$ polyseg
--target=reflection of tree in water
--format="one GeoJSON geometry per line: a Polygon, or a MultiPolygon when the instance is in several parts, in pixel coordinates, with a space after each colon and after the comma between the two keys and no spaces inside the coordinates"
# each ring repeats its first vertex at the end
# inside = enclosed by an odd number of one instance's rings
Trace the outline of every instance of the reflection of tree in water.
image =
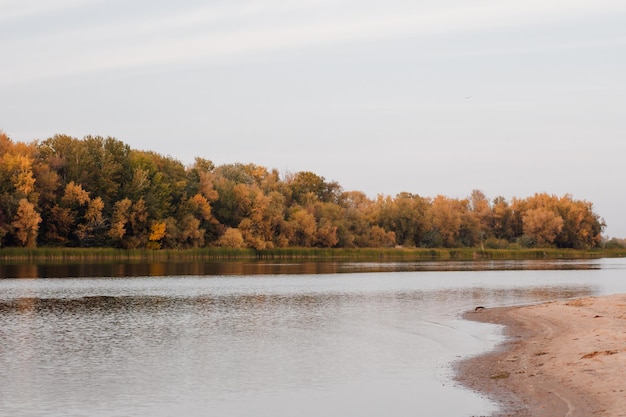
{"type": "Polygon", "coordinates": [[[188,276],[259,275],[351,273],[372,272],[444,271],[533,270],[587,270],[600,268],[596,260],[490,260],[488,261],[408,261],[404,262],[392,261],[388,262],[316,261],[301,262],[247,261],[212,262],[194,261],[143,262],[75,263],[38,263],[0,264],[0,278],[43,278],[102,277],[188,276]]]}
{"type": "Polygon", "coordinates": [[[0,277],[7,278],[43,278],[102,277],[189,276],[242,275],[287,274],[307,274],[336,273],[342,271],[342,264],[337,262],[298,262],[282,263],[262,261],[197,262],[191,261],[172,261],[168,262],[133,262],[121,263],[117,262],[101,263],[94,262],[72,263],[4,264],[0,263],[0,277]]]}

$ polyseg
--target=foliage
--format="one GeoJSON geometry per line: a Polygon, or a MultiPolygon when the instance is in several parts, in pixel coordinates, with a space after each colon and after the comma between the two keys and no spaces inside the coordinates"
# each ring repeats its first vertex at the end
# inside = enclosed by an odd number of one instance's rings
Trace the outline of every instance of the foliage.
{"type": "MultiPolygon", "coordinates": [[[[117,139],[88,136],[82,139],[61,135],[29,143],[14,142],[0,131],[0,247],[69,246],[134,249],[173,249],[230,248],[253,249],[267,253],[278,248],[344,248],[376,248],[381,253],[395,247],[412,248],[460,248],[446,252],[447,256],[465,256],[464,248],[503,249],[514,247],[591,249],[601,246],[604,221],[594,212],[591,202],[539,193],[524,199],[497,197],[491,201],[478,189],[465,198],[452,198],[440,195],[432,198],[406,192],[393,196],[378,195],[374,200],[359,191],[345,191],[338,183],[308,171],[286,174],[283,179],[277,171],[253,164],[234,163],[216,166],[209,160],[197,157],[191,166],[154,152],[135,150],[117,139]]],[[[618,248],[623,242],[612,241],[603,244],[618,248]]]]}

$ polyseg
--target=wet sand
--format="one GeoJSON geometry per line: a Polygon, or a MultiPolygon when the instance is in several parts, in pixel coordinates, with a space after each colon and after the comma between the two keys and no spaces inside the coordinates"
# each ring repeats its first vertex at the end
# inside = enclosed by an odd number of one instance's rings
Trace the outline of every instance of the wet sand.
{"type": "Polygon", "coordinates": [[[583,417],[598,416],[609,417],[626,416],[626,294],[586,298],[521,307],[491,308],[466,313],[465,318],[478,321],[504,325],[507,339],[496,351],[460,362],[457,366],[457,379],[461,384],[486,395],[501,404],[501,412],[496,416],[535,417],[583,417]]]}

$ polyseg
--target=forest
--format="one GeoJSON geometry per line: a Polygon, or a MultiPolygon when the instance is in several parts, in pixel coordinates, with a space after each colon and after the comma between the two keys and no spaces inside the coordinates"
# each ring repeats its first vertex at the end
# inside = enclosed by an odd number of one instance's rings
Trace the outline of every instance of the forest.
{"type": "Polygon", "coordinates": [[[361,191],[346,191],[338,183],[308,171],[281,174],[276,170],[253,164],[234,163],[216,166],[210,160],[197,157],[189,167],[174,158],[149,151],[133,149],[121,141],[110,137],[88,136],[80,139],[61,134],[27,143],[13,141],[0,130],[0,247],[111,247],[129,249],[178,249],[214,246],[262,249],[290,247],[356,248],[361,247],[448,247],[513,248],[546,247],[588,249],[600,246],[605,223],[588,201],[574,199],[570,194],[559,196],[540,193],[524,198],[487,197],[482,191],[474,190],[465,198],[451,198],[441,195],[427,197],[408,192],[371,198],[361,191]]]}

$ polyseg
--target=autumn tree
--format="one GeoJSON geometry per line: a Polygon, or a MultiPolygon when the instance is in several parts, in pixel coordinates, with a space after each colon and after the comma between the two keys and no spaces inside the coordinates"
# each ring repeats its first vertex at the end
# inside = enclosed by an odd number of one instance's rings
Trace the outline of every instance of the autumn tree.
{"type": "Polygon", "coordinates": [[[559,215],[563,220],[563,226],[555,238],[554,241],[557,246],[566,248],[587,249],[599,246],[602,240],[602,232],[605,226],[604,222],[598,215],[593,212],[593,206],[591,202],[574,200],[572,196],[568,194],[558,199],[557,210],[559,215]]]}
{"type": "Polygon", "coordinates": [[[204,246],[205,240],[205,231],[200,226],[200,220],[192,216],[186,216],[179,222],[180,234],[180,239],[183,244],[183,247],[191,247],[195,248],[204,246]]]}
{"type": "Polygon", "coordinates": [[[35,191],[35,180],[32,169],[33,161],[31,158],[25,155],[17,153],[7,153],[2,158],[0,166],[3,172],[3,177],[7,179],[16,196],[20,198],[27,198],[35,191]]]}
{"type": "Polygon", "coordinates": [[[150,218],[156,220],[166,218],[175,214],[176,208],[184,197],[187,186],[187,173],[183,164],[170,157],[165,157],[153,152],[131,150],[129,154],[131,178],[123,190],[124,196],[135,202],[143,200],[150,218]]]}
{"type": "Polygon", "coordinates": [[[379,209],[379,217],[378,224],[386,230],[394,232],[398,244],[409,247],[427,244],[427,238],[426,234],[429,229],[430,203],[429,199],[420,196],[416,194],[405,192],[398,194],[395,198],[379,196],[377,202],[379,209]]]}
{"type": "Polygon", "coordinates": [[[175,218],[170,216],[167,221],[166,239],[164,242],[166,247],[199,247],[204,245],[206,237],[207,228],[213,227],[217,222],[212,214],[212,207],[206,197],[199,193],[181,202],[175,218]]]}
{"type": "Polygon", "coordinates": [[[366,246],[375,247],[394,247],[397,239],[395,233],[392,231],[387,231],[379,226],[373,225],[370,231],[368,240],[369,244],[366,246]]]}
{"type": "Polygon", "coordinates": [[[149,241],[147,247],[150,249],[160,249],[161,245],[160,241],[165,237],[166,231],[166,224],[165,220],[160,222],[154,222],[150,228],[150,233],[148,239],[149,241]]]}
{"type": "Polygon", "coordinates": [[[132,200],[125,198],[122,200],[115,202],[109,230],[107,231],[107,235],[115,242],[120,245],[127,231],[127,224],[129,221],[129,212],[132,205],[132,200]]]}
{"type": "Polygon", "coordinates": [[[241,232],[247,246],[257,249],[264,249],[282,245],[278,239],[284,220],[284,197],[280,194],[276,192],[272,192],[267,196],[259,189],[257,187],[252,199],[249,216],[245,218],[239,223],[238,228],[241,232]]]}
{"type": "Polygon", "coordinates": [[[490,226],[492,216],[492,212],[489,201],[483,192],[479,190],[473,190],[468,200],[462,200],[460,207],[462,210],[461,216],[460,237],[464,246],[476,246],[480,244],[484,249],[484,242],[487,237],[492,234],[490,226]]]}
{"type": "Polygon", "coordinates": [[[30,238],[31,234],[24,230],[30,230],[24,223],[29,223],[29,209],[22,200],[31,203],[34,211],[38,198],[35,185],[36,181],[33,170],[33,165],[35,149],[32,144],[14,143],[4,132],[0,131],[0,246],[14,239],[17,244],[24,245],[23,238],[30,238]],[[17,219],[22,229],[19,230],[20,238],[15,237],[15,229],[13,225],[19,210],[21,214],[17,219]]]}
{"type": "Polygon", "coordinates": [[[509,241],[513,241],[516,235],[516,231],[514,213],[512,208],[503,196],[499,196],[493,200],[492,205],[490,226],[489,228],[494,238],[509,241]]]}
{"type": "Polygon", "coordinates": [[[291,230],[289,234],[290,242],[292,246],[307,247],[312,247],[316,240],[317,225],[314,215],[301,207],[294,207],[288,219],[288,224],[291,230]]]}
{"type": "Polygon", "coordinates": [[[489,201],[483,192],[475,190],[466,198],[460,199],[441,196],[430,198],[407,192],[371,199],[359,191],[343,191],[339,184],[309,171],[285,175],[258,165],[237,163],[215,166],[209,159],[197,158],[191,166],[185,166],[174,158],[149,151],[135,150],[117,139],[92,136],[79,139],[64,135],[30,143],[14,142],[0,131],[0,245],[32,246],[36,245],[101,246],[111,245],[124,248],[182,248],[224,244],[261,249],[290,246],[349,247],[389,247],[397,244],[409,247],[468,246],[504,247],[510,243],[585,249],[602,245],[603,219],[596,214],[591,203],[568,196],[558,197],[544,193],[508,201],[502,196],[489,201]]]}
{"type": "Polygon", "coordinates": [[[36,182],[33,169],[36,150],[33,144],[15,143],[3,133],[0,131],[0,204],[6,212],[11,213],[15,211],[21,199],[26,199],[36,205],[38,197],[35,186],[36,182]]]}
{"type": "Polygon", "coordinates": [[[75,179],[92,195],[100,197],[105,204],[110,204],[119,198],[121,185],[125,183],[131,171],[129,156],[131,152],[130,147],[111,137],[105,138],[98,136],[88,136],[79,142],[81,148],[81,159],[82,170],[79,177],[75,179]]]}
{"type": "Polygon", "coordinates": [[[217,220],[222,224],[228,227],[236,228],[244,218],[248,217],[250,213],[253,198],[257,191],[254,178],[250,175],[242,164],[234,164],[217,167],[215,171],[216,176],[214,184],[219,198],[214,204],[214,214],[217,220]]]}
{"type": "Polygon", "coordinates": [[[562,231],[564,224],[564,220],[560,213],[560,200],[557,196],[544,193],[537,193],[534,195],[523,200],[515,199],[513,205],[514,209],[521,218],[523,236],[520,237],[524,245],[550,246],[554,244],[557,237],[562,231]]]}
{"type": "Polygon", "coordinates": [[[105,236],[107,224],[105,219],[103,216],[104,202],[100,197],[96,197],[88,202],[82,221],[77,226],[75,233],[79,243],[82,246],[103,246],[105,242],[105,236]]]}
{"type": "Polygon", "coordinates": [[[224,234],[220,238],[217,242],[219,246],[234,248],[240,248],[244,247],[245,243],[242,234],[238,229],[234,228],[227,228],[224,234]]]}
{"type": "Polygon", "coordinates": [[[295,202],[304,206],[314,201],[329,202],[337,202],[341,192],[341,186],[335,182],[327,182],[323,176],[319,176],[309,171],[302,171],[289,178],[287,182],[292,192],[292,196],[295,202]]]}
{"type": "MultiPolygon", "coordinates": [[[[463,202],[440,195],[433,199],[430,213],[431,215],[432,229],[435,236],[435,242],[440,242],[442,246],[451,247],[458,246],[458,241],[462,220],[462,215],[465,209],[463,202]]],[[[436,246],[440,246],[438,243],[436,246]]]]}
{"type": "MultiPolygon", "coordinates": [[[[62,195],[58,201],[46,212],[45,233],[46,241],[55,244],[81,243],[85,243],[92,235],[93,230],[90,229],[85,218],[91,199],[88,192],[83,189],[81,185],[70,181],[65,187],[62,195]]],[[[93,221],[98,221],[101,225],[103,222],[101,212],[103,205],[102,200],[100,199],[92,205],[90,216],[91,216],[93,221]],[[94,213],[99,210],[99,214],[94,213]]],[[[95,223],[91,226],[96,227],[95,223]]]]}
{"type": "Polygon", "coordinates": [[[193,195],[200,194],[210,202],[217,200],[219,196],[217,191],[215,188],[215,179],[216,175],[213,172],[214,167],[213,163],[209,160],[197,157],[194,163],[187,173],[187,195],[193,195]]]}
{"type": "Polygon", "coordinates": [[[15,235],[21,246],[31,248],[37,246],[37,237],[39,226],[42,220],[40,215],[36,212],[33,204],[24,198],[20,200],[17,212],[12,223],[15,230],[15,235]]]}
{"type": "Polygon", "coordinates": [[[527,210],[523,215],[523,225],[524,235],[531,239],[533,243],[539,246],[549,245],[553,243],[556,237],[563,227],[563,219],[553,211],[543,207],[527,210]]]}
{"type": "Polygon", "coordinates": [[[346,191],[341,194],[338,205],[342,208],[341,215],[341,221],[337,222],[338,229],[337,231],[338,241],[337,245],[341,247],[357,247],[378,246],[371,238],[371,228],[376,225],[377,215],[374,202],[365,195],[365,193],[358,191],[346,191]]]}

